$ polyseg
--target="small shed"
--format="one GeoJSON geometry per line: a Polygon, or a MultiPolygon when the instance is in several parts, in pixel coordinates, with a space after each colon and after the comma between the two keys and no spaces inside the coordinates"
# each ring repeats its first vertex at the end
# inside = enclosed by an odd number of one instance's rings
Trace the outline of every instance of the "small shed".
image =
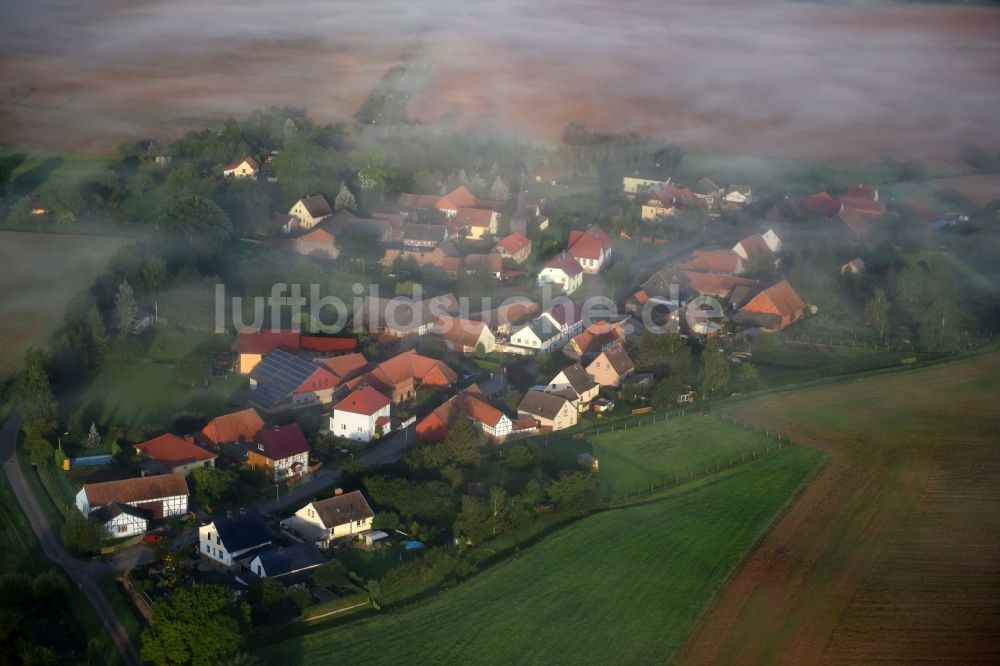
{"type": "Polygon", "coordinates": [[[597,471],[599,468],[599,460],[589,453],[580,453],[577,457],[578,465],[590,469],[597,471]]]}
{"type": "Polygon", "coordinates": [[[371,547],[376,545],[380,542],[389,538],[389,535],[383,531],[370,531],[362,535],[363,540],[365,545],[371,547]]]}
{"type": "Polygon", "coordinates": [[[597,413],[612,412],[616,404],[613,401],[603,398],[599,398],[593,402],[593,411],[597,413]]]}

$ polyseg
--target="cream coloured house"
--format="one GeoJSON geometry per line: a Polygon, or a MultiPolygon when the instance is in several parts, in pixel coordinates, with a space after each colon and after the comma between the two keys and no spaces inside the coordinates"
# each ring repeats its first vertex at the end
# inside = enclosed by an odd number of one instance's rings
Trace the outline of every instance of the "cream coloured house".
{"type": "Polygon", "coordinates": [[[559,284],[566,295],[572,293],[582,285],[584,270],[576,258],[566,252],[562,252],[547,263],[537,276],[537,283],[539,287],[549,284],[559,284]]]}
{"type": "Polygon", "coordinates": [[[571,401],[562,396],[529,389],[518,406],[518,418],[532,418],[538,421],[541,427],[557,431],[576,425],[578,418],[578,412],[571,401]]]}
{"type": "Polygon", "coordinates": [[[559,394],[573,402],[580,412],[586,411],[589,405],[598,395],[600,387],[587,373],[581,365],[574,364],[561,371],[546,385],[544,392],[550,394],[559,394]]]}
{"type": "Polygon", "coordinates": [[[627,195],[634,195],[641,191],[654,191],[665,187],[671,182],[669,177],[665,180],[661,180],[646,178],[635,176],[625,176],[623,179],[623,192],[627,195]]]}
{"type": "Polygon", "coordinates": [[[258,162],[251,156],[246,156],[239,162],[225,166],[223,169],[223,177],[246,178],[257,178],[260,168],[258,162]]]}
{"type": "Polygon", "coordinates": [[[320,194],[305,197],[296,202],[290,210],[289,215],[294,216],[299,222],[298,226],[303,229],[308,229],[313,227],[320,222],[332,216],[333,212],[328,202],[324,196],[320,194]]]}
{"type": "Polygon", "coordinates": [[[586,368],[586,373],[601,387],[617,387],[621,386],[622,381],[633,374],[635,370],[634,364],[625,350],[619,347],[613,347],[600,353],[586,368]]]}
{"type": "Polygon", "coordinates": [[[301,538],[315,543],[322,548],[328,548],[333,542],[343,539],[353,539],[371,529],[374,513],[360,491],[355,491],[345,494],[338,494],[327,499],[312,502],[301,508],[292,516],[281,521],[281,526],[301,538]]]}

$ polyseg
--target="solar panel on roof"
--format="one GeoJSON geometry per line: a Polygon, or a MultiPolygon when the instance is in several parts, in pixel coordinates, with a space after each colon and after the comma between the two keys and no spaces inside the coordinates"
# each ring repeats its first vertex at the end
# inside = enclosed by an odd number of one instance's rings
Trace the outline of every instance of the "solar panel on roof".
{"type": "Polygon", "coordinates": [[[280,349],[266,355],[250,373],[252,378],[258,383],[258,387],[253,393],[252,397],[254,402],[264,406],[270,406],[276,404],[288,396],[311,376],[318,369],[316,365],[280,349]]]}

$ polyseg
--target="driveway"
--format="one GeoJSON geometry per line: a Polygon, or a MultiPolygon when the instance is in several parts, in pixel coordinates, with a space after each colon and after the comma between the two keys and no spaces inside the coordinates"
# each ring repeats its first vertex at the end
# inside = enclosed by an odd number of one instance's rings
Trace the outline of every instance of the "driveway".
{"type": "Polygon", "coordinates": [[[123,662],[129,666],[141,666],[138,652],[97,583],[98,579],[111,573],[127,569],[152,558],[147,548],[128,549],[109,562],[93,563],[77,559],[66,552],[57,533],[44,514],[31,491],[16,459],[15,450],[20,423],[20,414],[15,410],[0,429],[0,461],[11,488],[39,541],[43,552],[49,560],[61,567],[86,597],[117,647],[123,662]]]}

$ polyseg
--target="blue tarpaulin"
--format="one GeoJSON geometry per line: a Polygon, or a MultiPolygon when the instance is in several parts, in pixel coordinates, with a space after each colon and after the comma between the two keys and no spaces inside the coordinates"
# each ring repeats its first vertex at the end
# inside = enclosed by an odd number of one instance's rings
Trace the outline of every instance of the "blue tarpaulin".
{"type": "Polygon", "coordinates": [[[421,549],[425,545],[419,541],[413,540],[405,542],[404,547],[408,551],[421,549]]]}

